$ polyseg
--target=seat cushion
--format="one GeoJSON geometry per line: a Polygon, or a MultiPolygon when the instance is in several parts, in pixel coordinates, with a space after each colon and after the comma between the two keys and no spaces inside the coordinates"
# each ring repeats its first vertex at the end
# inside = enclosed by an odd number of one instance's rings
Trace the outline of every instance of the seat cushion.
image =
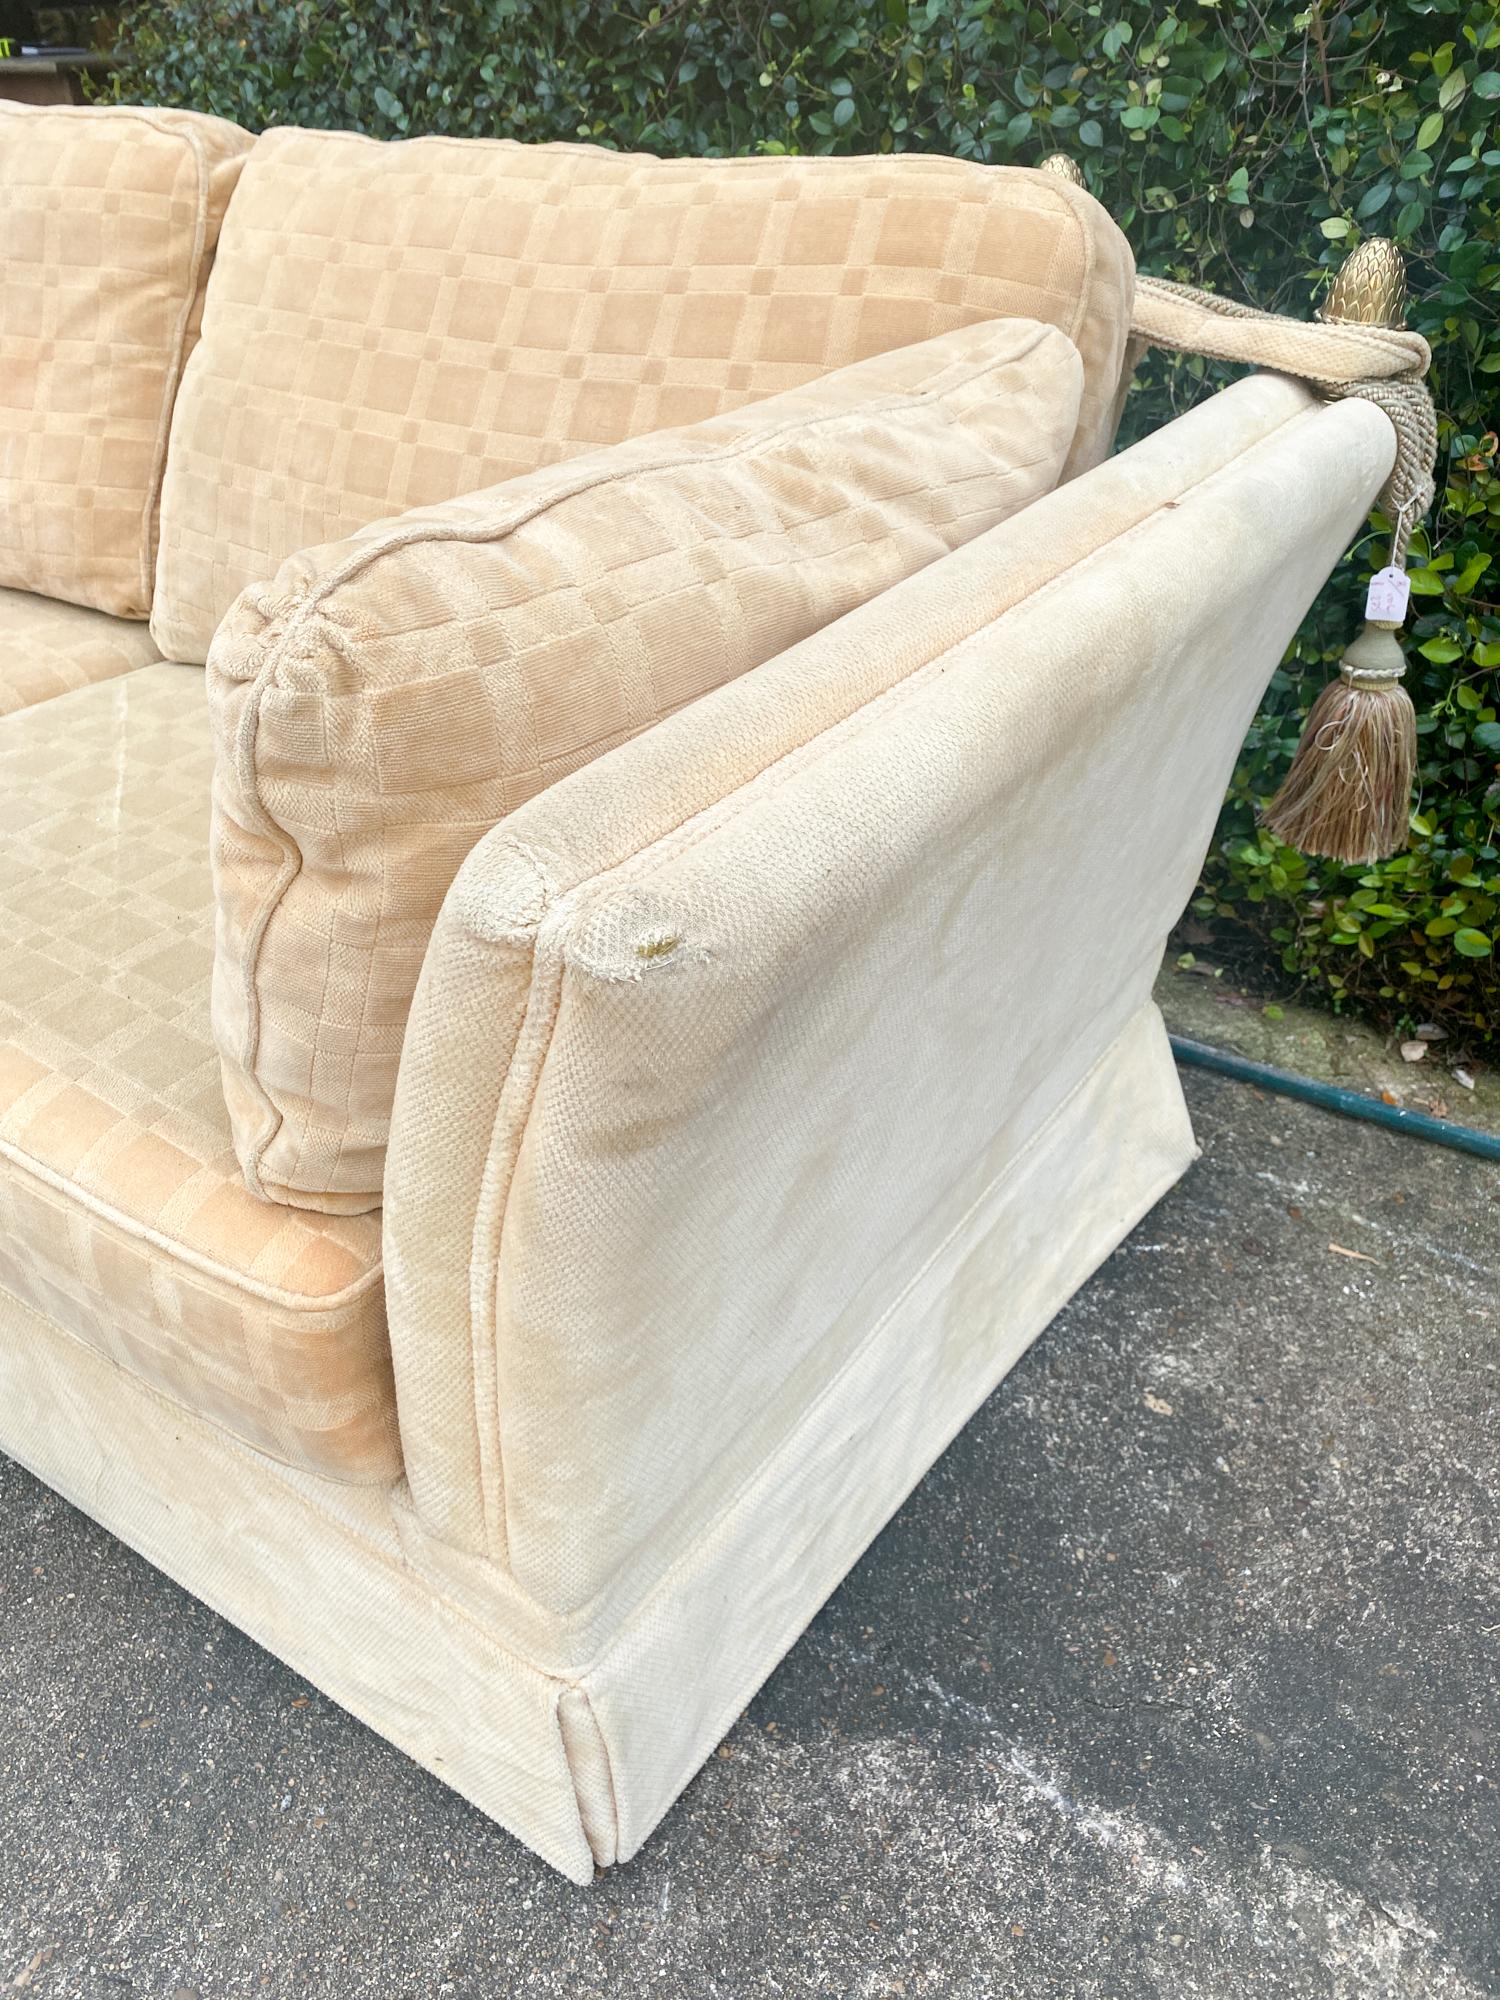
{"type": "Polygon", "coordinates": [[[269,586],[249,590],[216,636],[208,672],[217,754],[213,843],[218,909],[214,1017],[235,1141],[251,1187],[273,1198],[333,1209],[375,1207],[380,1201],[386,1139],[408,1009],[440,901],[470,846],[531,794],[679,707],[757,665],[1053,488],[1074,435],[1083,372],[1073,344],[1053,327],[1007,319],[969,327],[852,366],[737,412],[607,449],[290,559],[269,586]]]}
{"type": "Polygon", "coordinates": [[[128,617],[144,618],[151,602],[157,503],[170,416],[184,356],[196,334],[204,285],[224,210],[251,136],[225,121],[182,111],[119,107],[23,106],[0,101],[0,355],[0,586],[18,587],[128,617]]]}
{"type": "Polygon", "coordinates": [[[23,591],[0,588],[0,717],[69,690],[119,675],[156,660],[158,655],[146,624],[23,591]]]}
{"type": "Polygon", "coordinates": [[[245,1188],[231,1145],[209,1022],[212,904],[206,855],[211,749],[198,669],[160,663],[36,706],[0,724],[0,1286],[162,1392],[279,1459],[348,1481],[387,1480],[399,1467],[381,1278],[379,1218],[314,1216],[260,1202],[245,1188]]]}
{"type": "Polygon", "coordinates": [[[215,627],[237,594],[297,549],[335,540],[380,517],[450,499],[601,445],[702,419],[807,382],[818,374],[985,318],[1020,316],[1058,326],[1080,349],[1086,386],[1067,474],[1086,469],[1107,451],[1134,285],[1126,241],[1093,197],[1054,176],[936,157],[657,159],[588,147],[430,138],[384,144],[349,134],[275,130],[257,140],[227,219],[197,347],[179,397],[164,493],[155,629],[165,657],[202,660],[215,627]]]}

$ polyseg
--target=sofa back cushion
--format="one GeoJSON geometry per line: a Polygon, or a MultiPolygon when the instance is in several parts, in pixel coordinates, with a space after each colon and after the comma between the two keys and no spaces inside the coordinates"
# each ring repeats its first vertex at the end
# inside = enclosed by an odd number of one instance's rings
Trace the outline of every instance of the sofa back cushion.
{"type": "Polygon", "coordinates": [[[214,1021],[235,1145],[251,1187],[270,1198],[335,1211],[379,1203],[389,1114],[409,1007],[436,915],[457,868],[477,839],[529,796],[675,709],[775,654],[1053,488],[1075,435],[1083,371],[1073,343],[1053,328],[1015,319],[974,326],[848,368],[735,413],[608,449],[288,559],[270,584],[249,589],[218,631],[207,677],[216,748],[212,845],[217,907],[214,1021]]]}
{"type": "Polygon", "coordinates": [[[184,357],[197,333],[204,287],[228,198],[252,139],[227,121],[180,111],[132,108],[34,107],[0,103],[0,583],[127,617],[144,618],[150,608],[159,492],[169,424],[184,357]]]}
{"type": "Polygon", "coordinates": [[[450,498],[623,439],[699,420],[805,383],[820,373],[980,320],[1017,315],[1060,327],[1084,359],[1084,398],[1066,472],[1083,471],[1108,449],[1134,271],[1124,238],[1090,195],[1050,175],[931,157],[663,160],[588,147],[430,138],[392,143],[287,128],[258,139],[230,213],[196,351],[178,404],[166,484],[154,635],[167,658],[203,660],[215,626],[242,587],[265,579],[295,549],[335,540],[378,518],[450,498]]]}

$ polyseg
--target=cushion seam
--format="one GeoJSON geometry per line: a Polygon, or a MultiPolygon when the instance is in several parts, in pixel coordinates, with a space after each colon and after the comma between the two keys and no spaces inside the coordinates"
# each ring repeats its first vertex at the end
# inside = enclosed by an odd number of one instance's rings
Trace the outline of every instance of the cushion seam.
{"type": "MultiPolygon", "coordinates": [[[[555,968],[549,968],[549,991],[543,995],[546,1010],[536,1021],[542,1037],[519,1121],[514,1121],[514,1144],[509,1146],[504,1188],[497,1195],[492,1241],[493,1286],[490,1290],[489,1366],[494,1380],[493,1405],[482,1425],[478,1393],[472,1396],[481,1467],[491,1457],[500,1486],[497,1524],[501,1543],[500,1557],[508,1568],[512,1535],[509,1504],[511,1483],[505,1472],[506,1458],[499,1378],[500,1259],[503,1249],[504,1221],[523,1145],[545,1064],[552,1047],[561,1002],[564,968],[560,953],[555,968]],[[487,1454],[483,1440],[486,1429],[493,1443],[487,1454]]],[[[543,922],[556,903],[548,877],[535,856],[520,843],[511,843],[519,860],[532,869],[542,889],[542,905],[525,948],[530,958],[526,1009],[498,1089],[485,1163],[494,1157],[505,1106],[505,1086],[528,1023],[537,970],[537,942],[543,922]]],[[[476,1264],[476,1240],[485,1220],[477,1198],[470,1234],[469,1270],[472,1275],[476,1264]]],[[[477,1393],[477,1373],[473,1366],[482,1333],[471,1308],[469,1336],[472,1385],[477,1393]]],[[[487,1540],[491,1530],[490,1495],[482,1490],[480,1499],[487,1540]]]]}
{"type": "Polygon", "coordinates": [[[166,1233],[120,1211],[67,1176],[26,1153],[12,1141],[0,1137],[0,1159],[71,1200],[100,1221],[163,1252],[172,1261],[184,1265],[239,1295],[247,1295],[263,1303],[310,1315],[335,1314],[358,1303],[383,1281],[383,1260],[379,1258],[357,1278],[333,1294],[319,1295],[289,1292],[256,1279],[172,1239],[166,1233]]]}
{"type": "Polygon", "coordinates": [[[265,806],[256,773],[255,752],[264,690],[275,670],[275,656],[268,657],[248,689],[244,712],[234,732],[233,755],[240,798],[250,803],[260,823],[259,831],[282,850],[282,863],[253,916],[244,948],[237,954],[236,968],[245,1012],[245,1025],[240,1039],[239,1070],[263,1109],[262,1132],[246,1147],[240,1165],[251,1191],[264,1194],[260,1169],[266,1153],[283,1128],[283,1115],[264,1087],[254,1068],[260,1038],[260,994],[257,972],[265,931],[302,867],[302,850],[265,806]]]}
{"type": "MultiPolygon", "coordinates": [[[[312,1463],[311,1457],[300,1463],[277,1453],[268,1446],[251,1442],[157,1382],[129,1368],[42,1309],[0,1283],[0,1298],[42,1320],[51,1332],[117,1373],[135,1389],[148,1395],[171,1410],[201,1424],[213,1433],[215,1441],[301,1476],[324,1479],[341,1487],[368,1490],[378,1487],[390,1488],[400,1476],[399,1472],[386,1472],[355,1478],[312,1463]]],[[[398,1433],[395,1454],[399,1464],[400,1453],[398,1433]]]]}
{"type": "MultiPolygon", "coordinates": [[[[1017,353],[979,363],[940,389],[929,383],[911,390],[893,392],[852,409],[787,419],[772,429],[728,442],[708,454],[691,454],[680,447],[623,471],[605,468],[512,513],[507,518],[463,527],[447,521],[425,521],[403,529],[391,522],[386,538],[351,552],[339,566],[318,581],[299,604],[271,646],[271,654],[279,663],[299,630],[339,588],[381,558],[432,542],[471,547],[499,540],[535,523],[555,508],[616,483],[620,485],[678,470],[729,465],[762,452],[769,455],[784,441],[882,417],[923,410],[989,374],[1024,363],[1051,333],[1057,333],[1078,351],[1070,333],[1047,322],[1030,322],[1035,331],[1029,343],[1017,353]]],[[[794,393],[806,393],[840,370],[827,369],[794,393]]],[[[1021,325],[1018,319],[974,321],[976,328],[1021,325]]],[[[701,427],[693,424],[664,433],[672,437],[701,427]]],[[[636,440],[623,440],[621,446],[598,448],[601,453],[626,448],[636,440]]],[[[721,413],[724,419],[741,414],[733,411],[721,413]]],[[[496,491],[513,482],[502,481],[496,491]]]]}
{"type": "MultiPolygon", "coordinates": [[[[146,617],[153,606],[159,513],[170,424],[183,367],[187,333],[201,280],[211,186],[211,177],[205,149],[197,129],[189,127],[178,134],[192,155],[197,181],[195,232],[188,282],[174,334],[155,429],[147,503],[141,524],[141,585],[146,617]]],[[[164,133],[169,129],[155,119],[144,120],[164,133]]]]}

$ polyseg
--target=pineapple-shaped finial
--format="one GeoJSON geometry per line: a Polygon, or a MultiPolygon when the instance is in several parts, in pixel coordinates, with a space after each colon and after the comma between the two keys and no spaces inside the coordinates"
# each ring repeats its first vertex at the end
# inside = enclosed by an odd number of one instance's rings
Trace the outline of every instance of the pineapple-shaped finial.
{"type": "Polygon", "coordinates": [[[1393,242],[1380,236],[1366,239],[1346,257],[1316,318],[1331,323],[1353,323],[1392,327],[1402,324],[1407,294],[1404,258],[1393,242]]]}
{"type": "Polygon", "coordinates": [[[1039,170],[1082,187],[1086,187],[1086,180],[1082,169],[1071,157],[1061,152],[1053,152],[1041,161],[1039,170]]]}

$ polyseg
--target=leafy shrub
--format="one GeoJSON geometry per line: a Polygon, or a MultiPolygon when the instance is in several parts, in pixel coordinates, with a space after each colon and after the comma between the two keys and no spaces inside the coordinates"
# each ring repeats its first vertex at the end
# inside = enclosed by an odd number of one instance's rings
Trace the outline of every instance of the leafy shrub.
{"type": "MultiPolygon", "coordinates": [[[[415,0],[399,5],[352,0],[143,0],[123,21],[119,96],[215,110],[254,128],[277,122],[353,128],[388,138],[423,132],[589,140],[665,153],[924,150],[1025,164],[1066,149],[1130,236],[1141,266],[1304,316],[1344,254],[1369,231],[1392,235],[1409,257],[1415,300],[1409,319],[1432,343],[1441,432],[1440,505],[1416,545],[1410,679],[1421,729],[1420,796],[1410,852],[1366,871],[1307,861],[1257,829],[1255,813],[1288,764],[1306,709],[1356,625],[1364,580],[1384,555],[1377,522],[1326,589],[1273,681],[1237,768],[1195,909],[1218,933],[1270,953],[1285,973],[1392,1021],[1439,1017],[1473,1041],[1500,1037],[1500,602],[1497,437],[1500,150],[1500,19],[1487,0],[1314,0],[1307,8],[1217,0],[1175,7],[1054,0],[805,0],[782,11],[741,0],[415,0]]],[[[1220,378],[1210,364],[1151,358],[1127,406],[1126,437],[1161,424],[1220,378]]]]}

